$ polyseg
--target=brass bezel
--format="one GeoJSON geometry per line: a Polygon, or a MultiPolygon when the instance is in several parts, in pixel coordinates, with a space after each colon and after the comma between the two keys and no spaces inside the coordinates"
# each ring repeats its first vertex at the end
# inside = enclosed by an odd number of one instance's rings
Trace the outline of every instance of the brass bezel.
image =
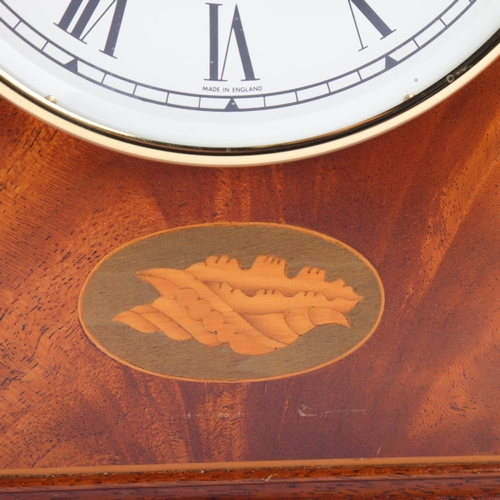
{"type": "Polygon", "coordinates": [[[0,69],[0,94],[20,108],[43,121],[72,135],[94,144],[122,153],[151,160],[192,166],[213,167],[234,167],[259,166],[305,159],[343,149],[376,137],[397,127],[415,118],[442,102],[467,84],[500,56],[500,30],[464,63],[430,88],[381,115],[343,130],[338,130],[328,134],[293,143],[279,144],[260,148],[214,149],[207,149],[154,142],[117,131],[88,120],[60,107],[49,98],[38,95],[0,69]]]}

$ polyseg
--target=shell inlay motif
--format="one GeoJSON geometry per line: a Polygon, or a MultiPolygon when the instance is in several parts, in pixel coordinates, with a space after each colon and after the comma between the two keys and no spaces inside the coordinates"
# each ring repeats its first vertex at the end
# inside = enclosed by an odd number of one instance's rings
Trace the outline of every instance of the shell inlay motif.
{"type": "Polygon", "coordinates": [[[123,323],[145,334],[161,332],[177,342],[194,339],[207,346],[214,347],[225,343],[235,352],[244,355],[260,355],[284,348],[317,326],[328,324],[337,324],[348,328],[349,322],[345,314],[351,310],[363,299],[340,279],[326,282],[326,271],[312,267],[303,267],[294,278],[288,278],[286,259],[262,255],[257,257],[249,269],[242,269],[238,261],[225,256],[220,257],[212,256],[183,270],[164,268],[158,268],[137,272],[137,276],[154,287],[160,295],[153,303],[138,306],[117,315],[112,321],[123,323]]]}

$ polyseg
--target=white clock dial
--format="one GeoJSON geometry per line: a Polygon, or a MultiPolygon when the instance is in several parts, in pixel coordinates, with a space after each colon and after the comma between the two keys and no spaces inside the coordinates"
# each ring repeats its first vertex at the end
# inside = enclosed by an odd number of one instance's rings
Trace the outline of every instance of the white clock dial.
{"type": "MultiPolygon", "coordinates": [[[[58,125],[66,119],[69,132],[78,133],[74,123],[84,124],[81,134],[99,142],[99,130],[112,147],[137,154],[193,163],[213,163],[198,154],[219,155],[219,164],[244,154],[246,163],[270,162],[268,152],[298,148],[298,157],[334,149],[359,140],[359,131],[371,126],[373,135],[405,119],[392,119],[394,109],[401,111],[435,92],[435,84],[448,85],[471,67],[467,60],[477,52],[490,50],[489,61],[498,53],[500,13],[496,0],[312,0],[306,3],[286,0],[236,0],[168,2],[161,0],[0,0],[0,67],[4,94],[22,105],[27,101],[43,103],[38,115],[58,125]],[[48,95],[55,97],[57,106],[43,101],[48,95]],[[190,160],[176,155],[177,151],[193,155],[190,160]]],[[[485,54],[475,55],[474,62],[485,54]]]]}

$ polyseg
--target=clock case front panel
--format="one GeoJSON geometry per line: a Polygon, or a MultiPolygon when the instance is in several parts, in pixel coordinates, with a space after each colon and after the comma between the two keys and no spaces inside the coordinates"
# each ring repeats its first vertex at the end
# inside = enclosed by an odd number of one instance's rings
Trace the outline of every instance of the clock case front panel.
{"type": "Polygon", "coordinates": [[[0,440],[1,496],[25,498],[71,494],[101,498],[115,494],[185,497],[228,491],[218,488],[243,487],[234,494],[279,496],[290,485],[306,495],[366,495],[390,491],[399,494],[487,497],[499,494],[500,430],[498,423],[500,250],[500,111],[498,105],[500,66],[497,62],[457,95],[411,123],[363,145],[306,161],[248,169],[201,169],[150,162],[110,152],[72,138],[2,101],[0,127],[0,227],[1,435],[0,440]],[[173,380],[138,371],[107,356],[87,338],[77,316],[78,299],[87,276],[98,262],[121,245],[164,229],[223,222],[264,222],[297,226],[338,239],[364,255],[378,271],[387,296],[383,320],[368,341],[349,356],[317,370],[276,380],[230,384],[173,380]]]}

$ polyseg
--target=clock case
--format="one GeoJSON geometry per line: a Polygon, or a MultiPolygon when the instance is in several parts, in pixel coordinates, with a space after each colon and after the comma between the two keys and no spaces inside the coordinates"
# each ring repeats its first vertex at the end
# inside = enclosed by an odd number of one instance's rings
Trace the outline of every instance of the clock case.
{"type": "Polygon", "coordinates": [[[0,497],[7,498],[280,498],[292,496],[299,498],[494,498],[500,495],[499,365],[500,209],[500,61],[495,62],[470,84],[448,100],[409,123],[365,143],[320,157],[257,168],[203,169],[157,163],[119,154],[73,138],[37,120],[4,100],[0,101],[0,330],[1,373],[0,398],[0,497]],[[379,272],[388,298],[381,324],[363,347],[345,359],[311,373],[277,381],[224,385],[171,381],[126,368],[99,351],[84,334],[77,315],[78,297],[85,279],[96,264],[119,245],[166,228],[205,223],[254,221],[284,223],[308,228],[341,240],[365,255],[379,272]],[[186,426],[188,412],[201,415],[186,426]],[[241,410],[245,419],[225,417],[241,410]]]}
{"type": "Polygon", "coordinates": [[[499,495],[500,454],[498,448],[498,290],[500,178],[498,169],[500,117],[498,103],[500,64],[496,63],[457,95],[409,124],[362,145],[310,160],[253,169],[199,169],[154,163],[113,153],[69,137],[2,101],[0,122],[2,185],[1,254],[2,416],[0,495],[9,498],[109,498],[126,495],[132,498],[195,498],[236,496],[250,498],[314,497],[485,498],[499,495]],[[386,291],[386,309],[380,325],[369,342],[344,360],[312,373],[280,381],[230,385],[172,382],[126,368],[101,353],[84,335],[75,312],[81,285],[94,265],[119,244],[167,227],[219,221],[283,221],[333,235],[358,249],[377,267],[386,291]],[[185,408],[162,401],[179,393],[187,406],[204,417],[177,436],[187,414],[185,408]],[[243,422],[218,417],[236,408],[250,415],[243,422]],[[179,460],[176,445],[187,442],[194,461],[179,460]],[[328,421],[330,410],[367,410],[360,413],[340,412],[328,421]],[[300,417],[301,404],[310,407],[310,417],[300,417]],[[143,425],[146,416],[159,424],[143,425]]]}

